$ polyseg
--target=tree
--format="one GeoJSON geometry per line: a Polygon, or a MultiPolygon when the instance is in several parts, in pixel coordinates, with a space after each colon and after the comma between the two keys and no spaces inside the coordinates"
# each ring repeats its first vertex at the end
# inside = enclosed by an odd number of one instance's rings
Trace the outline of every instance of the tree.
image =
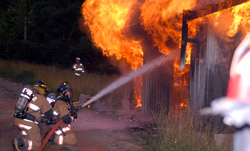
{"type": "Polygon", "coordinates": [[[16,0],[4,0],[0,2],[1,6],[0,25],[0,48],[4,53],[0,53],[0,57],[6,59],[24,60],[30,62],[46,64],[54,64],[63,67],[71,67],[72,64],[76,56],[80,56],[87,69],[91,72],[106,71],[99,68],[106,68],[109,70],[112,68],[117,71],[113,66],[109,64],[106,58],[97,50],[93,46],[90,39],[86,35],[82,33],[78,27],[78,21],[81,16],[80,11],[83,0],[16,0]],[[103,66],[99,64],[107,64],[103,66]]]}

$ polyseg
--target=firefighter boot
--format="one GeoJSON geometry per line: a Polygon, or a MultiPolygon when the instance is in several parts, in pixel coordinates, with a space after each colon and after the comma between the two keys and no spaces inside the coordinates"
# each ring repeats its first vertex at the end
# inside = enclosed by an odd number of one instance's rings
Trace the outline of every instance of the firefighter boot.
{"type": "Polygon", "coordinates": [[[13,150],[16,151],[23,151],[25,148],[25,143],[23,139],[24,138],[18,137],[14,137],[12,140],[13,150]]]}

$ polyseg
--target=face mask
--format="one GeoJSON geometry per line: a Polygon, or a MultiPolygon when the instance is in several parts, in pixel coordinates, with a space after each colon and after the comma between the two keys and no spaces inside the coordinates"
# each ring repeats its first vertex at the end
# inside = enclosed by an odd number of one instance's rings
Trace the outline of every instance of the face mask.
{"type": "Polygon", "coordinates": [[[64,96],[70,98],[68,99],[72,99],[72,91],[68,91],[66,92],[65,92],[64,96]]]}

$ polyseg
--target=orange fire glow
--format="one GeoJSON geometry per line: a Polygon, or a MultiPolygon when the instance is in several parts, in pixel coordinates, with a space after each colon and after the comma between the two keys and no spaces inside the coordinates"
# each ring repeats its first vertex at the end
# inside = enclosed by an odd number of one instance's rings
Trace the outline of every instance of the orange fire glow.
{"type": "Polygon", "coordinates": [[[142,107],[142,91],[143,81],[143,77],[141,76],[137,78],[134,80],[134,97],[136,105],[135,107],[137,108],[142,107]]]}
{"type": "MultiPolygon", "coordinates": [[[[181,0],[163,0],[159,1],[151,0],[146,0],[144,4],[143,4],[141,8],[142,11],[141,16],[142,24],[147,32],[151,35],[153,40],[155,44],[159,49],[160,52],[164,54],[170,54],[171,52],[180,50],[181,44],[182,32],[181,34],[182,24],[182,14],[183,10],[192,10],[196,5],[196,0],[188,0],[184,2],[181,0]]],[[[187,101],[183,101],[188,99],[188,89],[187,87],[189,83],[189,74],[190,66],[186,66],[183,71],[180,71],[180,56],[174,60],[174,84],[173,82],[174,88],[173,92],[174,98],[174,106],[187,107],[187,101]],[[179,90],[186,91],[182,94],[187,94],[187,96],[181,95],[179,90]]],[[[191,58],[191,50],[192,46],[188,45],[186,50],[186,64],[189,65],[191,58]]],[[[189,36],[196,35],[197,29],[194,22],[194,26],[190,26],[189,32],[189,36]]]]}
{"type": "MultiPolygon", "coordinates": [[[[135,23],[131,22],[135,12],[133,7],[138,7],[137,9],[141,11],[139,21],[141,25],[147,33],[147,34],[151,36],[155,46],[158,47],[159,51],[164,54],[169,54],[173,51],[180,51],[182,20],[182,14],[183,10],[191,10],[199,7],[197,1],[198,0],[186,0],[184,3],[183,0],[163,0],[159,1],[153,0],[146,0],[142,3],[137,0],[86,0],[82,5],[82,14],[84,18],[84,25],[89,29],[92,41],[96,47],[101,49],[106,56],[115,56],[118,60],[123,59],[130,65],[132,70],[134,70],[138,67],[143,65],[143,52],[141,44],[142,39],[138,39],[126,33],[127,29],[131,27],[135,23]]],[[[198,32],[197,23],[207,20],[213,24],[214,32],[219,36],[224,39],[228,37],[233,37],[240,31],[247,33],[250,31],[250,2],[248,2],[230,9],[219,12],[188,22],[189,26],[189,37],[195,36],[198,32]]],[[[186,66],[184,71],[179,71],[180,65],[180,58],[176,58],[174,65],[174,86],[184,88],[186,90],[189,84],[189,75],[192,45],[187,45],[186,60],[186,66]]],[[[142,77],[135,85],[134,97],[137,102],[137,107],[141,107],[142,93],[142,77]]],[[[183,101],[179,103],[179,106],[186,107],[188,103],[188,99],[184,97],[183,101]]],[[[188,93],[186,94],[188,98],[188,93]]]]}
{"type": "Polygon", "coordinates": [[[123,31],[129,26],[128,22],[130,18],[131,14],[130,12],[132,8],[136,3],[133,1],[124,1],[110,0],[106,1],[98,0],[86,0],[82,5],[82,14],[84,17],[84,24],[89,28],[91,35],[92,40],[95,46],[103,51],[103,54],[107,56],[115,56],[119,60],[124,59],[130,64],[132,69],[135,69],[143,64],[143,60],[142,58],[143,54],[142,48],[139,41],[136,40],[132,37],[127,36],[123,31]]]}
{"type": "Polygon", "coordinates": [[[141,9],[142,11],[141,16],[142,24],[145,28],[145,29],[152,37],[155,44],[159,49],[160,52],[164,54],[169,54],[174,50],[172,49],[176,49],[180,48],[181,37],[182,19],[182,15],[181,15],[184,9],[186,9],[185,10],[194,8],[196,4],[196,0],[188,0],[184,2],[182,1],[184,0],[163,0],[159,1],[151,0],[146,0],[144,4],[142,5],[141,9]]]}
{"type": "Polygon", "coordinates": [[[249,28],[250,22],[250,2],[248,2],[237,6],[232,9],[233,19],[233,23],[231,24],[227,33],[227,36],[231,37],[235,36],[235,35],[239,30],[239,28],[243,28],[243,29],[246,33],[246,35],[249,31],[250,27],[249,28]]]}
{"type": "Polygon", "coordinates": [[[218,12],[212,14],[208,16],[207,17],[207,18],[211,24],[212,23],[213,29],[215,32],[213,33],[217,34],[217,36],[226,41],[227,41],[227,38],[233,38],[237,33],[241,32],[243,37],[250,31],[250,2],[246,2],[231,8],[218,12]]]}

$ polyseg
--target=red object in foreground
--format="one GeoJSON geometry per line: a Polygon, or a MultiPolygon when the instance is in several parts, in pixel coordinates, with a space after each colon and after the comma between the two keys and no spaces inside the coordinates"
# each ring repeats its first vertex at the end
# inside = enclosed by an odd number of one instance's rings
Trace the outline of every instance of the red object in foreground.
{"type": "Polygon", "coordinates": [[[53,134],[57,129],[63,122],[63,121],[61,118],[53,127],[44,139],[39,149],[35,150],[38,151],[43,151],[43,150],[45,147],[48,141],[53,134]]]}

